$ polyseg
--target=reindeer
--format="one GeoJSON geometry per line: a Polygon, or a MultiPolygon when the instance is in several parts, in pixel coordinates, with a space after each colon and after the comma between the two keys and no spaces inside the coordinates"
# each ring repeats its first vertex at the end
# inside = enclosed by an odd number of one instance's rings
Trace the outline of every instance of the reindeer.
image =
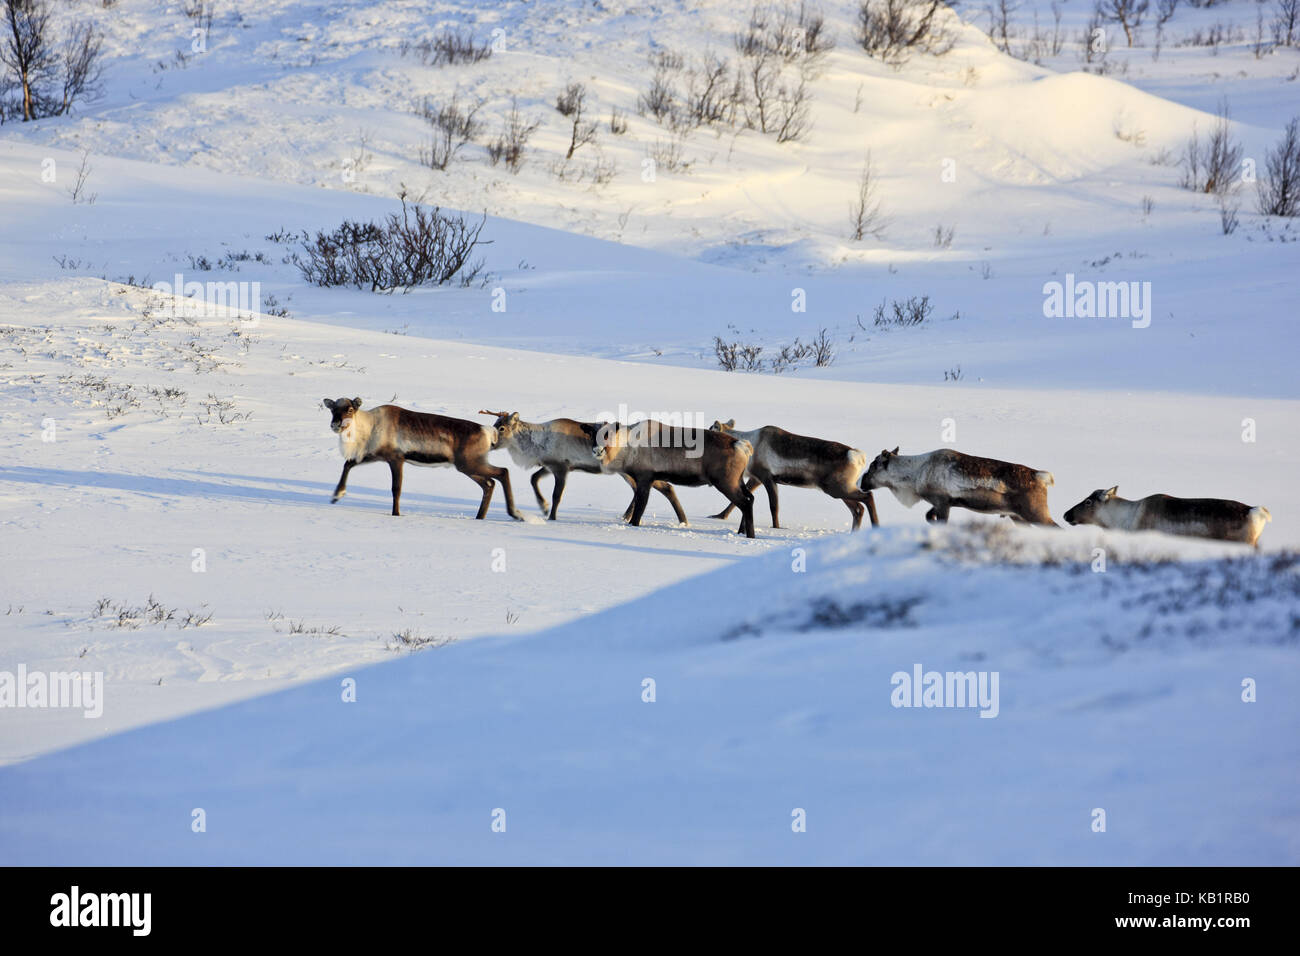
{"type": "MultiPolygon", "coordinates": [[[[563,418],[536,424],[522,421],[517,412],[496,412],[480,410],[479,414],[496,416],[497,447],[507,450],[516,465],[527,468],[540,466],[530,479],[538,504],[545,515],[549,510],[549,520],[555,520],[570,470],[599,475],[602,470],[591,454],[598,431],[603,427],[602,423],[585,423],[563,418]],[[546,473],[554,476],[553,501],[548,505],[538,483],[546,473]]],[[[681,525],[690,525],[671,484],[657,480],[652,486],[669,501],[681,525]]],[[[633,512],[635,497],[624,512],[623,520],[628,520],[633,512]]],[[[636,482],[628,475],[623,477],[634,490],[636,482]]]]}
{"type": "Polygon", "coordinates": [[[1263,506],[1252,507],[1236,501],[1221,499],[1188,499],[1158,494],[1135,500],[1119,498],[1116,486],[1096,491],[1065,513],[1064,520],[1071,525],[1089,524],[1108,529],[1131,531],[1154,530],[1170,534],[1248,543],[1256,548],[1265,524],[1271,520],[1271,513],[1263,506]]]}
{"type": "Polygon", "coordinates": [[[633,478],[635,489],[631,525],[639,526],[651,489],[658,480],[689,486],[712,485],[741,510],[742,518],[738,532],[754,539],[753,496],[744,486],[744,476],[754,449],[749,442],[717,431],[669,426],[647,418],[633,425],[607,424],[599,430],[592,450],[603,472],[620,473],[633,478]]]}
{"type": "MultiPolygon", "coordinates": [[[[852,531],[860,528],[865,505],[873,526],[879,525],[872,491],[862,491],[858,485],[867,462],[863,452],[839,443],[795,434],[775,426],[766,426],[750,431],[737,431],[733,419],[725,423],[716,420],[710,428],[750,442],[754,450],[747,472],[746,490],[752,493],[761,482],[767,492],[773,528],[780,528],[777,484],[819,488],[829,496],[842,500],[852,515],[852,531]]],[[[727,519],[735,507],[730,504],[713,518],[727,519]]]]}
{"type": "Polygon", "coordinates": [[[1047,488],[1055,483],[1051,472],[1036,470],[1023,465],[967,455],[950,449],[940,449],[922,455],[901,456],[897,447],[892,451],[882,451],[873,461],[860,482],[862,489],[888,488],[905,507],[911,507],[922,499],[933,505],[924,517],[931,522],[947,522],[950,509],[955,506],[983,513],[1006,515],[1020,522],[1056,526],[1049,513],[1047,502],[1047,488]]]}
{"type": "Polygon", "coordinates": [[[335,503],[346,494],[346,481],[353,466],[375,461],[387,461],[392,477],[392,516],[401,516],[399,508],[404,462],[435,467],[454,467],[479,485],[484,493],[476,517],[482,520],[486,515],[497,479],[504,488],[506,510],[514,520],[524,520],[515,507],[507,469],[491,465],[487,458],[497,436],[494,430],[466,420],[433,414],[419,413],[393,405],[383,405],[363,412],[360,398],[323,399],[324,406],[332,412],[331,430],[339,435],[339,447],[344,460],[343,471],[330,503],[335,503]]]}

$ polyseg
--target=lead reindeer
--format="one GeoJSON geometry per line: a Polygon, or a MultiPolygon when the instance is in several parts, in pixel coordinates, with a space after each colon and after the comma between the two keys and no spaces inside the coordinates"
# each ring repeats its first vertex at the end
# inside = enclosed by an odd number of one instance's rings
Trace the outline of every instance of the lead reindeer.
{"type": "Polygon", "coordinates": [[[1242,542],[1258,548],[1258,540],[1271,515],[1263,506],[1252,507],[1237,501],[1221,499],[1185,499],[1158,493],[1136,501],[1119,498],[1115,486],[1104,490],[1098,489],[1064,514],[1064,520],[1071,525],[1089,524],[1111,529],[1130,531],[1154,530],[1170,534],[1242,542]]]}
{"type": "MultiPolygon", "coordinates": [[[[539,466],[530,479],[538,504],[544,514],[549,511],[549,520],[555,520],[570,470],[600,475],[601,469],[591,452],[603,423],[586,423],[564,418],[538,423],[522,422],[517,412],[482,411],[478,414],[496,416],[497,447],[507,450],[515,464],[528,468],[539,466]],[[548,504],[539,486],[540,479],[548,473],[554,476],[552,502],[548,504]]],[[[653,485],[670,503],[681,525],[690,524],[670,483],[657,480],[653,485]]],[[[634,510],[635,495],[622,516],[627,521],[634,510]]],[[[622,475],[628,484],[635,490],[635,481],[628,475],[622,475]]]]}
{"type": "Polygon", "coordinates": [[[888,488],[905,507],[911,507],[923,499],[932,505],[925,517],[928,522],[947,522],[952,506],[983,513],[1004,515],[1025,523],[1055,526],[1047,506],[1047,488],[1055,483],[1051,473],[1008,462],[968,455],[949,449],[940,449],[921,455],[901,456],[897,447],[892,451],[882,451],[873,461],[862,479],[862,489],[888,488]]]}
{"type": "Polygon", "coordinates": [[[620,473],[634,479],[635,492],[631,525],[639,526],[651,489],[658,480],[689,486],[711,485],[741,510],[742,517],[738,533],[754,538],[753,495],[744,488],[744,476],[754,449],[749,442],[717,431],[669,426],[647,418],[631,426],[619,424],[604,425],[599,431],[592,449],[603,472],[620,473]]]}
{"type": "Polygon", "coordinates": [[[492,465],[487,458],[497,438],[494,430],[470,421],[441,415],[416,412],[393,405],[384,405],[362,411],[360,398],[335,400],[323,399],[324,406],[332,412],[331,430],[339,435],[339,447],[344,460],[343,471],[330,503],[335,503],[346,494],[346,482],[351,469],[359,464],[380,461],[389,463],[392,479],[392,515],[399,516],[404,463],[437,467],[453,467],[473,480],[484,493],[476,517],[481,520],[486,516],[496,481],[500,481],[504,489],[506,511],[516,520],[524,520],[515,507],[507,469],[492,465]]]}
{"type": "MultiPolygon", "coordinates": [[[[818,488],[831,497],[842,500],[852,515],[852,530],[860,529],[865,506],[874,527],[879,525],[872,492],[859,489],[859,481],[868,463],[863,452],[840,443],[795,434],[771,425],[748,431],[737,431],[734,419],[725,423],[716,420],[710,429],[748,441],[754,449],[747,472],[746,490],[752,493],[759,484],[763,484],[768,496],[773,528],[780,528],[777,484],[818,488]]],[[[730,505],[714,517],[724,519],[730,515],[735,506],[730,505]]]]}

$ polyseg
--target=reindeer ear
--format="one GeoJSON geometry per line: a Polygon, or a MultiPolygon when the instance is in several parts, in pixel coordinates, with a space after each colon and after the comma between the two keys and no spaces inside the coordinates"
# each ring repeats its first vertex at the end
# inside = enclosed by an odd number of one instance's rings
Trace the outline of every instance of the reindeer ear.
{"type": "Polygon", "coordinates": [[[892,456],[896,456],[899,454],[899,450],[901,446],[896,446],[896,448],[890,453],[892,456]]]}
{"type": "Polygon", "coordinates": [[[509,414],[507,421],[510,424],[514,424],[519,422],[519,415],[516,411],[509,414]]]}
{"type": "Polygon", "coordinates": [[[354,397],[352,400],[352,405],[354,409],[360,409],[362,405],[362,400],[358,397],[354,397]]]}
{"type": "Polygon", "coordinates": [[[1113,486],[1105,492],[1105,498],[1110,499],[1115,497],[1117,493],[1118,486],[1113,486]]]}
{"type": "Polygon", "coordinates": [[[323,406],[328,409],[332,411],[334,408],[334,401],[328,398],[324,398],[322,401],[323,406]]]}
{"type": "Polygon", "coordinates": [[[735,425],[735,419],[733,418],[726,423],[726,427],[729,429],[734,429],[735,425]]]}

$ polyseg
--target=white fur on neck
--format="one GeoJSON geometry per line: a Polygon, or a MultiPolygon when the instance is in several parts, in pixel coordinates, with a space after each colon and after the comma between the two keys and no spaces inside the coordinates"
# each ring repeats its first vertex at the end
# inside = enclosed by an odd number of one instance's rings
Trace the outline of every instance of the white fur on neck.
{"type": "Polygon", "coordinates": [[[342,457],[346,460],[358,463],[364,458],[373,425],[373,420],[370,413],[364,410],[356,410],[349,421],[339,433],[339,447],[342,457]]]}

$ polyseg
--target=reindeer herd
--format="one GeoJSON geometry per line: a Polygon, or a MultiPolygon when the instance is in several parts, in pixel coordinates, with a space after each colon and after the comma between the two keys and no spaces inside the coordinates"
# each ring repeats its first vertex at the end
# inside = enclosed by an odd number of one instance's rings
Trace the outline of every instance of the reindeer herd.
{"type": "MultiPolygon", "coordinates": [[[[739,533],[754,538],[753,491],[762,484],[767,494],[773,528],[780,528],[778,485],[814,488],[845,503],[857,531],[865,513],[879,525],[872,491],[887,488],[906,507],[927,502],[926,521],[947,522],[952,507],[1007,517],[1022,523],[1056,526],[1048,510],[1047,489],[1054,484],[1053,474],[1026,466],[942,449],[914,456],[884,450],[869,463],[864,452],[837,442],[799,435],[771,425],[748,431],[737,430],[733,420],[703,429],[678,427],[647,419],[631,424],[556,419],[541,423],[524,422],[516,412],[479,412],[496,418],[490,428],[472,421],[385,405],[365,411],[359,398],[323,399],[332,414],[331,429],[337,434],[344,465],[331,502],[344,496],[349,473],[358,463],[388,462],[392,478],[392,515],[399,515],[404,463],[457,469],[483,490],[476,518],[486,517],[497,481],[501,483],[509,516],[519,521],[508,470],[490,463],[490,451],[505,450],[518,466],[535,470],[529,479],[539,507],[555,521],[569,472],[622,475],[634,494],[622,518],[639,527],[652,489],[665,497],[682,525],[689,524],[673,485],[714,486],[729,502],[715,518],[726,519],[735,510],[741,511],[739,533]],[[548,473],[554,481],[549,504],[539,483],[548,473]]],[[[1096,491],[1064,514],[1066,522],[1129,531],[1155,530],[1166,533],[1248,543],[1254,547],[1271,516],[1266,508],[1223,499],[1186,499],[1156,494],[1133,502],[1117,496],[1117,487],[1096,491]]]]}

